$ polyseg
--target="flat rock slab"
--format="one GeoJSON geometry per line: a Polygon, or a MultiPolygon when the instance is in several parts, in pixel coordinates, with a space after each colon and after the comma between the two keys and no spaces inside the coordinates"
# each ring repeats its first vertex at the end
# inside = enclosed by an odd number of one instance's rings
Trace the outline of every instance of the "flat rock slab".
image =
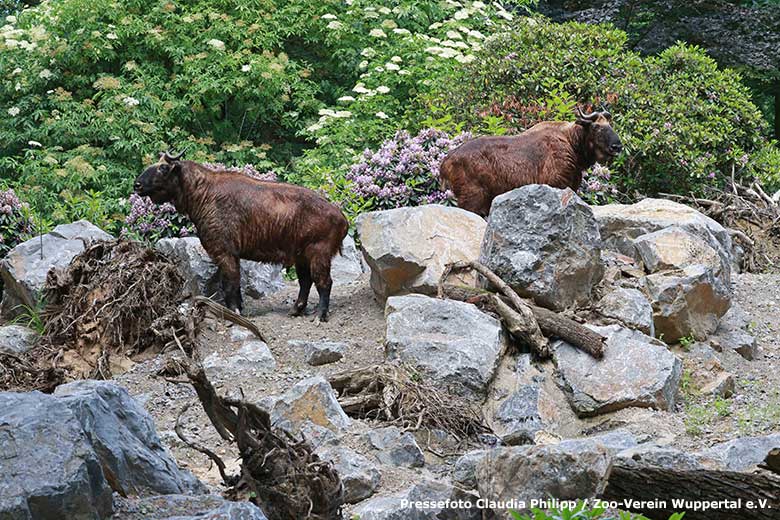
{"type": "MultiPolygon", "coordinates": [[[[432,204],[428,205],[365,213],[359,216],[356,222],[357,230],[364,256],[371,270],[371,286],[380,302],[393,295],[411,293],[436,294],[439,279],[446,265],[458,261],[472,261],[478,258],[482,238],[487,223],[480,217],[463,209],[432,204]]],[[[469,274],[461,277],[459,284],[476,285],[476,276],[469,274]]]]}
{"type": "Polygon", "coordinates": [[[488,219],[487,229],[481,246],[480,261],[494,272],[523,296],[534,298],[541,306],[560,310],[576,304],[583,304],[590,300],[592,288],[600,281],[603,274],[601,258],[601,238],[596,220],[590,208],[570,189],[562,190],[543,185],[530,185],[513,190],[494,199],[488,219]]]}
{"type": "Polygon", "coordinates": [[[425,463],[425,459],[423,454],[413,435],[409,432],[402,433],[398,427],[389,427],[373,430],[368,434],[368,438],[371,445],[379,451],[376,454],[377,458],[381,463],[394,466],[413,467],[422,467],[425,463]]]}
{"type": "Polygon", "coordinates": [[[672,411],[676,401],[682,370],[682,363],[662,342],[638,332],[615,325],[605,327],[589,326],[594,330],[607,338],[604,359],[598,360],[562,341],[558,341],[553,345],[554,355],[563,388],[574,411],[580,416],[592,416],[628,407],[647,407],[672,411]]]}
{"type": "Polygon", "coordinates": [[[217,353],[212,353],[202,362],[208,376],[217,379],[224,380],[229,379],[238,373],[253,374],[273,372],[276,368],[276,361],[267,344],[261,340],[251,339],[243,342],[241,346],[234,354],[227,357],[217,353]]]}
{"type": "Polygon", "coordinates": [[[24,393],[0,393],[0,518],[18,520],[90,520],[110,517],[112,513],[112,491],[105,478],[98,458],[78,419],[71,410],[55,397],[37,392],[24,393]]]}
{"type": "Polygon", "coordinates": [[[447,483],[437,481],[420,479],[421,481],[402,491],[389,496],[372,498],[358,506],[354,511],[354,515],[361,520],[483,520],[483,511],[475,507],[458,509],[447,506],[447,502],[453,503],[459,500],[466,501],[476,504],[478,497],[471,495],[467,495],[447,483]],[[430,507],[421,508],[417,505],[423,502],[428,502],[430,507]]]}
{"type": "Polygon", "coordinates": [[[483,395],[496,370],[500,356],[506,346],[506,340],[499,321],[483,313],[472,304],[449,300],[442,300],[421,295],[408,295],[388,298],[385,313],[387,322],[385,350],[388,359],[402,361],[420,370],[424,376],[458,394],[483,395]]]}
{"type": "Polygon", "coordinates": [[[124,499],[120,497],[116,500],[117,506],[115,520],[267,520],[261,509],[249,502],[233,502],[216,495],[191,496],[187,495],[164,495],[137,499],[124,499]]]}
{"type": "Polygon", "coordinates": [[[702,451],[701,455],[717,460],[726,469],[733,471],[752,471],[757,464],[762,463],[771,449],[780,448],[780,433],[756,437],[743,437],[715,445],[702,451]]]}

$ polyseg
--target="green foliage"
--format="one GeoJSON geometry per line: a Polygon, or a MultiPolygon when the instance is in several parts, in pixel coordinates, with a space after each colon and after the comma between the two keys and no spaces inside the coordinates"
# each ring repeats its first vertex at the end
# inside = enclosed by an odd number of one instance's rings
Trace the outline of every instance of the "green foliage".
{"type": "Polygon", "coordinates": [[[20,305],[22,312],[11,322],[14,324],[20,324],[35,331],[40,335],[44,334],[45,325],[43,317],[43,313],[46,305],[44,300],[41,298],[34,306],[20,305]]]}
{"type": "Polygon", "coordinates": [[[611,167],[612,181],[623,192],[699,192],[708,186],[717,185],[734,171],[739,176],[756,176],[771,185],[777,184],[780,167],[780,151],[763,137],[767,129],[760,112],[750,101],[749,93],[736,72],[721,69],[698,47],[678,44],[655,56],[644,58],[626,48],[626,33],[607,27],[574,23],[554,24],[539,18],[525,18],[518,21],[513,32],[495,35],[457,77],[442,78],[427,103],[453,115],[455,121],[466,122],[465,129],[480,126],[485,114],[499,115],[518,130],[547,119],[571,120],[574,103],[596,107],[606,104],[614,116],[613,125],[623,141],[626,150],[611,167]]]}
{"type": "MultiPolygon", "coordinates": [[[[513,510],[508,511],[513,520],[649,520],[644,515],[620,511],[617,516],[606,512],[606,509],[600,506],[590,507],[586,501],[580,501],[574,508],[565,507],[558,509],[543,510],[538,508],[532,508],[530,515],[525,515],[513,510]]],[[[682,520],[685,513],[675,513],[670,516],[668,520],[682,520]]]]}

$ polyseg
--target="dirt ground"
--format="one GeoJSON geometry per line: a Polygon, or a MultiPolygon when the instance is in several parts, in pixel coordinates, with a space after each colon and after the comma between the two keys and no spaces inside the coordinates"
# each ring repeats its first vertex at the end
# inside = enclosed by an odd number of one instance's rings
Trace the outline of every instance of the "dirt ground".
{"type": "MultiPolygon", "coordinates": [[[[673,413],[642,409],[630,409],[582,421],[568,413],[563,436],[586,435],[618,427],[629,428],[642,440],[649,440],[689,449],[699,449],[742,435],[754,435],[780,431],[780,373],[777,369],[780,345],[780,275],[743,274],[734,277],[736,301],[752,318],[751,332],[757,336],[760,352],[755,360],[747,361],[735,354],[716,354],[724,368],[736,377],[736,394],[730,399],[705,398],[684,390],[677,411],[673,413]]],[[[283,291],[249,305],[246,312],[264,333],[277,364],[275,371],[238,371],[224,381],[214,381],[219,391],[229,394],[242,393],[251,400],[282,393],[298,381],[314,375],[326,375],[348,369],[381,363],[383,359],[384,319],[382,306],[376,302],[366,276],[351,284],[334,287],[330,322],[317,324],[309,317],[292,319],[286,315],[296,296],[297,286],[293,281],[283,291]],[[301,352],[287,345],[288,340],[338,340],[348,344],[348,351],[341,362],[312,368],[303,361],[301,352]]],[[[184,445],[173,431],[176,418],[184,405],[196,401],[194,391],[187,385],[167,381],[153,374],[165,363],[163,356],[137,365],[116,379],[144,404],[155,420],[162,439],[182,467],[188,468],[216,491],[221,491],[218,472],[208,459],[184,445]]],[[[197,404],[182,417],[186,435],[212,448],[225,459],[229,470],[237,471],[238,464],[234,450],[220,439],[197,404]]],[[[384,469],[380,495],[400,490],[416,480],[446,472],[445,461],[427,452],[428,464],[424,470],[384,469]]],[[[239,335],[242,329],[211,320],[204,335],[200,354],[204,358],[215,352],[226,358],[239,347],[240,341],[231,340],[231,335],[239,335]]],[[[361,434],[380,425],[355,421],[342,443],[369,456],[370,450],[361,434]]],[[[688,353],[680,347],[674,347],[675,352],[684,357],[688,353]]],[[[567,406],[564,399],[556,399],[561,407],[567,406]]],[[[310,304],[315,305],[317,296],[313,294],[310,304]]]]}

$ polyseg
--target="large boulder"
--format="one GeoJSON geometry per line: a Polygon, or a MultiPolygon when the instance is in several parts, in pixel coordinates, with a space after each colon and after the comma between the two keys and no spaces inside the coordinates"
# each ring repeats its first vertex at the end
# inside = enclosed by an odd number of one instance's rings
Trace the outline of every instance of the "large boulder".
{"type": "MultiPolygon", "coordinates": [[[[447,264],[458,261],[472,261],[477,259],[486,224],[482,217],[458,208],[435,205],[418,206],[366,213],[357,218],[356,226],[364,256],[371,270],[371,286],[380,301],[392,295],[410,293],[435,294],[440,277],[447,264]]],[[[477,279],[472,275],[463,275],[460,283],[475,284],[477,279]]]]}
{"type": "Polygon", "coordinates": [[[232,379],[238,374],[247,374],[254,375],[272,372],[276,369],[276,362],[274,357],[266,343],[257,339],[251,339],[243,342],[242,346],[233,354],[225,358],[221,354],[214,352],[204,359],[203,366],[209,379],[225,381],[232,379]]]}
{"type": "MultiPolygon", "coordinates": [[[[188,283],[191,291],[195,294],[210,296],[214,295],[218,298],[224,298],[217,266],[211,259],[197,237],[185,237],[183,238],[165,238],[157,242],[156,248],[174,260],[188,283]]],[[[278,265],[260,263],[247,260],[241,260],[241,290],[244,297],[258,299],[280,290],[285,286],[282,274],[282,266],[278,265]]]]}
{"type": "Polygon", "coordinates": [[[717,460],[725,469],[732,471],[751,471],[765,459],[770,450],[780,447],[780,433],[757,437],[742,437],[718,444],[702,451],[701,455],[717,460]]]}
{"type": "Polygon", "coordinates": [[[601,240],[597,223],[589,206],[569,189],[562,190],[543,185],[528,185],[501,195],[493,200],[479,260],[513,287],[521,295],[533,298],[541,305],[556,309],[562,309],[590,301],[592,288],[600,281],[603,274],[601,258],[601,240]]]}
{"type": "Polygon", "coordinates": [[[55,227],[50,233],[53,236],[69,240],[80,240],[85,246],[97,241],[106,241],[113,240],[113,236],[86,220],[81,220],[67,224],[61,224],[55,227]]]}
{"type": "Polygon", "coordinates": [[[682,363],[663,343],[640,332],[613,325],[604,327],[588,326],[606,338],[606,345],[603,359],[596,359],[584,352],[562,341],[558,341],[552,346],[563,389],[574,411],[580,416],[591,416],[629,407],[648,407],[672,411],[675,405],[682,371],[682,363]]]}
{"type": "Polygon", "coordinates": [[[69,265],[73,258],[84,250],[90,243],[101,240],[112,240],[112,236],[85,220],[81,220],[76,222],[57,226],[52,232],[31,239],[17,245],[0,262],[0,275],[4,289],[2,301],[2,315],[11,320],[26,312],[24,307],[34,308],[37,304],[48,273],[53,268],[63,268],[69,265]]]}
{"type": "Polygon", "coordinates": [[[79,421],[71,410],[54,397],[36,392],[24,393],[0,393],[0,518],[12,520],[88,520],[109,518],[112,513],[112,492],[101,468],[101,463],[79,421]]]}
{"type": "Polygon", "coordinates": [[[191,473],[179,469],[175,461],[162,445],[151,417],[129,394],[124,388],[108,381],[81,380],[57,387],[54,394],[61,406],[70,410],[79,422],[113,488],[122,494],[136,496],[204,492],[203,486],[191,473]]]}
{"type": "Polygon", "coordinates": [[[457,301],[437,299],[421,295],[394,296],[387,300],[385,312],[387,324],[385,349],[388,359],[401,361],[419,369],[425,377],[457,394],[485,395],[487,386],[494,376],[501,354],[506,346],[506,339],[499,321],[483,313],[473,305],[457,301]]]}
{"type": "Polygon", "coordinates": [[[702,239],[716,251],[721,259],[724,273],[730,272],[732,248],[732,242],[728,231],[719,224],[691,207],[663,199],[653,199],[649,198],[632,205],[613,204],[593,207],[593,212],[598,222],[605,247],[609,248],[636,259],[635,239],[643,235],[674,226],[678,227],[702,239]]]}
{"type": "Polygon", "coordinates": [[[4,353],[18,356],[30,350],[35,344],[38,338],[38,334],[32,329],[19,325],[12,324],[0,327],[0,353],[4,353]]]}
{"type": "MultiPolygon", "coordinates": [[[[476,480],[480,497],[487,500],[516,504],[519,511],[524,512],[534,507],[539,507],[539,500],[545,501],[551,498],[563,500],[587,499],[598,495],[603,491],[611,466],[611,453],[605,446],[596,442],[589,443],[565,441],[554,445],[523,446],[500,448],[488,451],[477,463],[476,480]]],[[[496,509],[495,513],[504,514],[504,510],[496,509]]]]}
{"type": "Polygon", "coordinates": [[[285,393],[280,396],[266,398],[261,401],[262,406],[269,410],[272,424],[297,435],[302,425],[308,422],[337,432],[347,429],[352,422],[342,409],[330,384],[321,375],[302,380],[285,393]]]}

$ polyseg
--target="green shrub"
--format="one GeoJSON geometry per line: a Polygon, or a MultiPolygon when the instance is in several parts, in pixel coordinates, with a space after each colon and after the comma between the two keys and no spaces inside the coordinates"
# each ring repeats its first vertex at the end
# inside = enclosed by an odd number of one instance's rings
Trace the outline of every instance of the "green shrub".
{"type": "Polygon", "coordinates": [[[731,174],[756,176],[770,184],[776,184],[780,163],[780,152],[765,139],[766,125],[736,71],[718,69],[716,63],[697,47],[678,44],[653,57],[643,58],[625,47],[626,37],[623,32],[609,27],[574,23],[554,24],[540,18],[523,18],[512,32],[497,35],[488,40],[482,52],[454,78],[442,78],[425,103],[436,110],[451,113],[455,121],[465,123],[466,129],[483,125],[486,117],[501,117],[515,131],[524,129],[539,121],[548,119],[571,120],[574,105],[608,106],[614,117],[613,125],[623,141],[626,150],[611,167],[612,181],[622,192],[699,192],[708,186],[721,184],[731,174]]]}

